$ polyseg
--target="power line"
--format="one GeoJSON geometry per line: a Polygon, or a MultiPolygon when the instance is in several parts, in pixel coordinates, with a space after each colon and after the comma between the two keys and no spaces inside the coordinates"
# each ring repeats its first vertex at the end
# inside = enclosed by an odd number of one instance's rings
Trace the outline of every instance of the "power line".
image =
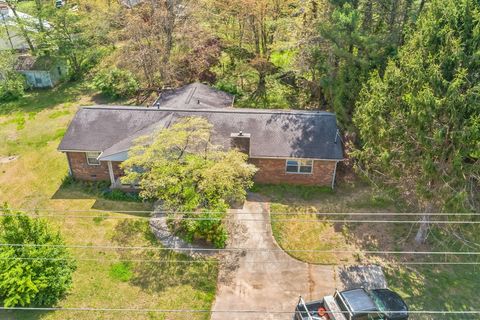
{"type": "MultiPolygon", "coordinates": [[[[70,307],[66,308],[56,307],[0,307],[0,310],[10,310],[33,311],[71,311],[116,312],[125,312],[160,313],[226,313],[233,314],[231,313],[240,314],[294,314],[294,311],[283,311],[261,310],[217,310],[195,309],[159,309],[137,308],[101,308],[79,307],[70,307]]],[[[441,315],[454,314],[480,314],[480,310],[454,310],[456,311],[448,310],[409,310],[408,314],[437,314],[441,315]]],[[[394,311],[384,310],[382,311],[393,315],[397,313],[402,314],[406,312],[402,311],[394,311]]],[[[335,313],[346,313],[349,311],[335,311],[335,313]]]]}
{"type": "MultiPolygon", "coordinates": [[[[480,213],[426,213],[404,212],[399,213],[385,212],[270,212],[269,215],[299,215],[342,216],[346,215],[353,216],[480,216],[480,213]]],[[[12,211],[35,212],[68,212],[79,213],[94,212],[99,213],[103,212],[108,213],[108,212],[117,213],[133,213],[141,214],[139,213],[152,214],[202,214],[206,213],[213,214],[224,214],[224,212],[212,211],[182,211],[160,210],[114,210],[110,211],[90,209],[80,210],[56,209],[38,208],[26,209],[0,208],[0,211],[12,211]]],[[[268,212],[256,211],[252,211],[250,212],[235,212],[234,215],[255,215],[268,214],[268,212]]]]}
{"type": "MultiPolygon", "coordinates": [[[[341,220],[325,219],[321,220],[317,219],[295,219],[285,218],[259,219],[251,218],[243,219],[219,217],[203,217],[199,218],[189,217],[179,217],[174,220],[191,221],[214,221],[255,222],[306,222],[329,223],[378,223],[417,224],[422,222],[419,220],[357,220],[339,219],[341,220]]],[[[165,218],[163,217],[125,217],[102,215],[98,216],[84,215],[51,215],[45,214],[41,215],[37,214],[23,214],[26,216],[34,218],[44,218],[48,217],[57,218],[80,219],[87,218],[92,219],[96,218],[101,219],[129,219],[152,220],[160,220],[165,218]]],[[[480,224],[480,221],[469,221],[459,220],[461,221],[454,220],[450,221],[440,220],[430,220],[428,224],[475,224],[473,225],[480,224]]],[[[18,216],[18,214],[11,213],[13,214],[0,214],[0,216],[18,216]]]]}
{"type": "Polygon", "coordinates": [[[154,250],[163,251],[167,250],[178,251],[194,251],[217,252],[233,252],[237,251],[258,252],[305,252],[328,253],[352,253],[375,254],[392,254],[431,255],[480,255],[480,252],[461,251],[457,252],[447,251],[374,251],[348,250],[329,250],[307,249],[290,249],[254,248],[190,248],[186,247],[172,248],[148,246],[112,246],[100,245],[96,246],[90,245],[62,245],[40,244],[30,244],[0,243],[0,247],[36,247],[59,248],[93,249],[118,250],[154,250]]]}
{"type": "MultiPolygon", "coordinates": [[[[46,261],[67,261],[71,260],[82,261],[115,262],[147,262],[170,263],[192,264],[196,263],[213,264],[221,264],[223,261],[213,260],[177,260],[155,259],[127,259],[119,258],[115,259],[97,258],[57,258],[35,257],[2,257],[0,260],[22,260],[29,261],[33,260],[46,261]]],[[[402,265],[480,265],[480,262],[456,262],[434,261],[419,261],[417,262],[398,262],[402,265]]],[[[289,260],[265,261],[242,261],[242,263],[255,264],[266,264],[289,263],[298,263],[298,261],[293,258],[289,260]]],[[[321,263],[314,263],[311,265],[320,266],[331,266],[329,267],[340,266],[344,267],[353,266],[357,264],[321,263]]]]}

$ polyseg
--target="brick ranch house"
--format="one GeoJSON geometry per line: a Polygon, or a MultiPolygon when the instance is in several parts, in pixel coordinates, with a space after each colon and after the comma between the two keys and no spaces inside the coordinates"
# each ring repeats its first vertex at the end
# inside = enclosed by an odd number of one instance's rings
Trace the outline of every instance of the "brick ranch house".
{"type": "Polygon", "coordinates": [[[343,160],[343,150],[335,115],[329,112],[233,108],[234,97],[228,94],[199,83],[195,83],[163,94],[152,107],[93,106],[80,108],[72,120],[58,149],[67,155],[70,175],[79,180],[94,181],[110,181],[113,187],[122,187],[119,179],[123,174],[120,163],[128,158],[128,152],[134,141],[138,137],[150,134],[160,128],[167,128],[179,118],[193,116],[206,118],[214,126],[213,143],[222,145],[226,148],[237,148],[249,155],[249,161],[259,168],[254,178],[255,182],[276,184],[280,183],[328,186],[334,187],[337,164],[343,160]]]}

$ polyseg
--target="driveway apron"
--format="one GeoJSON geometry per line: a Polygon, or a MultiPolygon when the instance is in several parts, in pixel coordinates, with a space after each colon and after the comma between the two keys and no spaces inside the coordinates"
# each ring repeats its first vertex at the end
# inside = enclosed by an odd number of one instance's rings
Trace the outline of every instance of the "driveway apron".
{"type": "Polygon", "coordinates": [[[229,271],[227,277],[219,277],[216,299],[213,306],[211,320],[230,319],[292,319],[293,311],[300,295],[306,300],[315,300],[334,292],[335,288],[340,288],[341,284],[336,275],[335,266],[317,266],[304,263],[293,258],[281,250],[273,238],[270,224],[268,203],[258,195],[249,195],[248,199],[242,209],[233,210],[233,216],[236,221],[238,230],[242,230],[242,236],[234,235],[229,247],[254,249],[248,250],[238,257],[235,270],[229,271]],[[265,220],[263,221],[241,221],[242,219],[249,220],[265,220]]]}

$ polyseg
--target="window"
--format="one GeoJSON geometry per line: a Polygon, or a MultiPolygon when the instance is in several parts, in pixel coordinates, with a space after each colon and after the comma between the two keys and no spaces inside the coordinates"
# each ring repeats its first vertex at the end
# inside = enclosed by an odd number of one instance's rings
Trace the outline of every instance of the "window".
{"type": "Polygon", "coordinates": [[[100,154],[100,152],[86,152],[86,157],[88,165],[100,165],[100,161],[98,160],[97,159],[100,154]]]}
{"type": "Polygon", "coordinates": [[[286,172],[289,173],[310,174],[312,173],[313,169],[313,160],[287,160],[286,163],[286,172]]]}

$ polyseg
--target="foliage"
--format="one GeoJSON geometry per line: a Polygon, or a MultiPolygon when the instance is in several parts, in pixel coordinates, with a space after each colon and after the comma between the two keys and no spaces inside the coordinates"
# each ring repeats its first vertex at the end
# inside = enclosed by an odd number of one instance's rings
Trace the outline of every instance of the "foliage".
{"type": "Polygon", "coordinates": [[[479,210],[474,208],[475,189],[479,182],[480,117],[478,110],[480,99],[478,45],[479,41],[480,6],[477,1],[467,0],[457,1],[437,0],[429,4],[415,31],[400,52],[398,60],[389,62],[383,77],[377,72],[373,73],[358,102],[354,120],[359,130],[363,145],[355,154],[369,173],[411,195],[425,211],[442,209],[448,211],[479,210]]]}
{"type": "Polygon", "coordinates": [[[130,71],[113,68],[112,69],[102,70],[96,75],[93,81],[93,86],[107,96],[114,98],[127,98],[132,96],[138,91],[139,87],[138,83],[130,71]]]}
{"type": "Polygon", "coordinates": [[[197,1],[187,0],[175,0],[163,1],[153,0],[121,12],[125,16],[116,35],[123,44],[118,51],[114,63],[119,67],[131,71],[139,81],[143,90],[150,91],[157,90],[165,86],[173,87],[195,81],[201,81],[214,82],[215,76],[209,69],[217,63],[220,52],[220,45],[216,37],[206,32],[194,13],[200,9],[197,1]]]}
{"type": "MultiPolygon", "coordinates": [[[[147,199],[160,199],[167,210],[179,212],[189,212],[204,209],[203,210],[224,213],[230,203],[244,201],[246,194],[246,189],[252,186],[252,177],[256,170],[254,166],[246,163],[247,156],[237,150],[221,151],[220,146],[213,145],[210,141],[212,132],[212,126],[206,119],[194,117],[181,119],[169,128],[158,131],[151,136],[139,138],[129,154],[129,159],[122,164],[126,174],[122,182],[130,184],[138,183],[141,189],[140,196],[147,199]]],[[[195,221],[191,220],[183,225],[184,229],[190,234],[198,234],[207,239],[221,244],[213,234],[224,233],[220,218],[213,221],[195,221]]]]}
{"type": "Polygon", "coordinates": [[[272,1],[268,0],[254,1],[236,0],[227,2],[216,0],[212,0],[207,2],[215,14],[209,14],[209,26],[212,32],[222,40],[223,46],[224,62],[219,73],[220,83],[231,83],[230,77],[234,79],[234,86],[240,87],[243,92],[248,93],[242,97],[240,102],[245,105],[252,106],[260,104],[264,107],[277,107],[276,92],[270,92],[271,88],[281,84],[275,76],[281,71],[280,66],[288,65],[274,54],[278,46],[284,45],[288,36],[295,34],[291,30],[295,29],[296,20],[294,16],[295,11],[300,9],[297,1],[272,1]],[[277,66],[274,61],[282,64],[277,66]]]}
{"type": "Polygon", "coordinates": [[[13,54],[7,51],[0,52],[0,101],[12,101],[17,99],[23,96],[25,87],[25,80],[22,75],[21,75],[14,70],[14,66],[16,62],[13,54]]]}
{"type": "Polygon", "coordinates": [[[343,1],[329,0],[324,2],[318,1],[311,1],[316,4],[306,10],[303,25],[306,31],[304,37],[305,45],[301,47],[298,61],[301,68],[304,79],[300,85],[301,90],[306,91],[307,99],[305,104],[335,111],[342,126],[348,129],[352,129],[351,119],[362,84],[367,80],[370,72],[375,69],[382,73],[386,65],[387,59],[396,55],[397,48],[402,44],[404,34],[421,10],[423,5],[411,0],[389,0],[381,2],[370,0],[347,0],[343,1]],[[328,10],[320,11],[318,6],[322,4],[328,10]]]}
{"type": "Polygon", "coordinates": [[[4,247],[0,248],[0,296],[3,300],[3,304],[7,307],[24,306],[50,306],[56,304],[68,292],[72,285],[72,274],[76,267],[75,262],[68,251],[62,247],[64,243],[59,233],[53,232],[45,221],[40,219],[33,219],[20,212],[14,212],[5,205],[3,208],[8,215],[1,218],[0,223],[0,242],[5,243],[17,244],[19,246],[4,247]],[[33,244],[40,246],[27,246],[33,244]]]}

